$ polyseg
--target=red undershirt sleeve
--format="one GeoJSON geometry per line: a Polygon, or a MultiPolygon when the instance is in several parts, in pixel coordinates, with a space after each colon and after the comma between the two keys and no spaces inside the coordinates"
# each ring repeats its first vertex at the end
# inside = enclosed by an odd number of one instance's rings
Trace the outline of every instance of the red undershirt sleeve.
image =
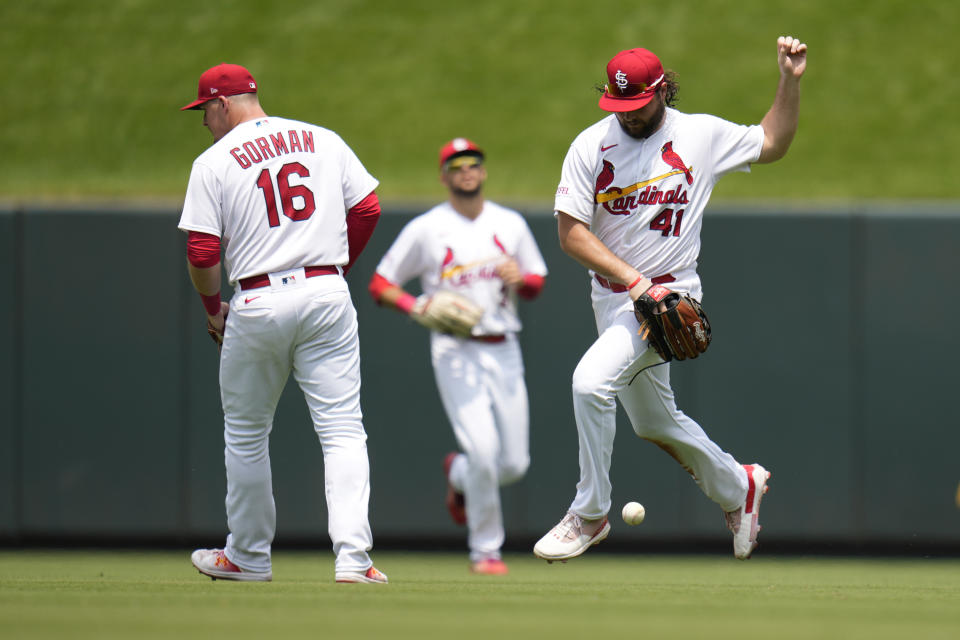
{"type": "Polygon", "coordinates": [[[200,268],[208,268],[217,265],[220,261],[221,246],[220,238],[214,235],[195,231],[188,231],[187,256],[190,263],[194,266],[200,268]]]}
{"type": "MultiPolygon", "coordinates": [[[[208,269],[216,266],[220,263],[221,245],[220,238],[214,235],[195,231],[188,231],[187,252],[188,261],[194,267],[200,269],[208,269]]],[[[208,316],[215,316],[221,311],[220,296],[219,291],[208,296],[198,292],[208,316]]]]}
{"type": "MultiPolygon", "coordinates": [[[[368,291],[373,299],[378,304],[382,304],[383,292],[398,285],[388,280],[375,271],[368,286],[368,291]]],[[[396,309],[408,315],[416,302],[416,300],[412,295],[405,291],[403,291],[395,303],[396,309]]]]}
{"type": "Polygon", "coordinates": [[[347,265],[342,269],[347,273],[367,244],[381,215],[381,209],[375,192],[371,192],[368,196],[348,210],[346,217],[349,256],[347,265]]]}

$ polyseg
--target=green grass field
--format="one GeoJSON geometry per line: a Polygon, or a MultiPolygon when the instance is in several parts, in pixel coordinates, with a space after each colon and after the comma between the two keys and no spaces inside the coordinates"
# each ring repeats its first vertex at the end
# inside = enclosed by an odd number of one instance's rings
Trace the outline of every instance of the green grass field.
{"type": "Polygon", "coordinates": [[[960,93],[953,71],[956,55],[952,37],[960,28],[960,4],[946,0],[675,0],[664,3],[626,3],[619,0],[489,0],[482,2],[419,0],[289,0],[279,3],[244,0],[40,0],[0,3],[0,59],[6,61],[0,103],[0,146],[5,162],[0,177],[0,201],[154,199],[180,205],[193,158],[211,143],[198,115],[177,110],[196,95],[197,78],[204,69],[226,60],[246,65],[256,75],[266,112],[316,122],[340,133],[381,183],[379,198],[387,206],[445,196],[437,179],[436,154],[443,142],[458,134],[474,138],[488,151],[491,198],[551,205],[565,151],[577,132],[602,117],[594,87],[602,81],[607,60],[619,50],[644,45],[679,74],[681,110],[713,113],[737,122],[758,123],[772,102],[777,76],[774,44],[778,35],[797,35],[810,45],[810,62],[803,86],[800,131],[786,160],[722,180],[714,199],[853,201],[884,199],[949,200],[959,198],[960,130],[954,116],[960,93]]]}
{"type": "Polygon", "coordinates": [[[233,583],[206,579],[189,566],[188,552],[136,552],[0,551],[0,636],[11,639],[70,638],[232,638],[454,638],[458,640],[508,638],[779,638],[910,639],[957,638],[960,633],[960,559],[844,559],[758,556],[744,563],[725,556],[641,556],[594,552],[569,563],[548,565],[528,555],[508,555],[511,575],[497,578],[469,575],[464,554],[375,552],[376,565],[390,575],[391,585],[336,585],[331,553],[275,552],[273,583],[233,583]]]}

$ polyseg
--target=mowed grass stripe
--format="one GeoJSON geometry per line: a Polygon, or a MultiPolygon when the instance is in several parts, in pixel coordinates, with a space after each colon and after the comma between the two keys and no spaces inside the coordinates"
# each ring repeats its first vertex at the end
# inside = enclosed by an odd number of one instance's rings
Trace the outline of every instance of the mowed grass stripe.
{"type": "Polygon", "coordinates": [[[615,636],[736,638],[748,624],[754,633],[780,638],[954,638],[960,628],[960,559],[858,559],[758,557],[743,563],[724,556],[675,556],[629,555],[594,552],[567,564],[548,565],[526,554],[506,556],[512,572],[503,578],[473,576],[467,571],[466,554],[377,552],[376,564],[390,576],[391,585],[335,585],[331,554],[281,551],[274,556],[274,583],[237,583],[207,580],[190,567],[187,552],[0,552],[0,628],[8,638],[159,638],[422,637],[488,638],[492,637],[557,637],[574,633],[601,633],[615,636]]]}

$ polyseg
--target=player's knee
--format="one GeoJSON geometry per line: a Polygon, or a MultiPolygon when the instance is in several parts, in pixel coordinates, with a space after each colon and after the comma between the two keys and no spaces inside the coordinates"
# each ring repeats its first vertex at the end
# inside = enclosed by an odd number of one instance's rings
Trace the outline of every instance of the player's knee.
{"type": "Polygon", "coordinates": [[[632,410],[629,415],[634,432],[640,437],[654,441],[660,441],[668,439],[677,430],[677,422],[671,414],[662,410],[659,406],[652,404],[641,408],[632,410]]]}
{"type": "Polygon", "coordinates": [[[224,441],[227,451],[241,458],[258,459],[268,454],[268,436],[272,428],[272,423],[254,423],[247,421],[225,421],[224,441]]]}
{"type": "Polygon", "coordinates": [[[511,461],[507,461],[501,464],[499,481],[501,485],[508,485],[516,482],[522,479],[525,475],[529,467],[529,457],[523,460],[511,461]]]}
{"type": "Polygon", "coordinates": [[[340,453],[351,453],[366,449],[367,436],[361,424],[343,424],[315,425],[315,430],[325,456],[340,453]]]}
{"type": "Polygon", "coordinates": [[[499,466],[494,453],[470,452],[468,454],[469,473],[476,480],[497,482],[499,475],[499,466]]]}
{"type": "Polygon", "coordinates": [[[604,380],[587,367],[578,366],[574,372],[572,380],[572,392],[575,400],[585,401],[594,404],[606,405],[614,402],[613,396],[608,390],[604,380]]]}

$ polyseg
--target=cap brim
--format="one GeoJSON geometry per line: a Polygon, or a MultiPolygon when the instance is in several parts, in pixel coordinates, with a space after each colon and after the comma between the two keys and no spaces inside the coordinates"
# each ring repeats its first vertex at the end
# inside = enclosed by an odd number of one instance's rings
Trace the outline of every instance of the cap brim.
{"type": "Polygon", "coordinates": [[[605,93],[600,97],[599,104],[600,108],[609,112],[627,112],[636,110],[643,107],[649,103],[656,94],[656,91],[650,91],[649,94],[642,94],[637,96],[626,98],[613,97],[605,93]]]}
{"type": "Polygon", "coordinates": [[[473,156],[477,157],[482,161],[484,158],[484,153],[479,149],[474,148],[472,149],[467,149],[450,154],[441,160],[440,167],[443,168],[447,163],[456,158],[466,156],[473,156]]]}
{"type": "Polygon", "coordinates": [[[204,99],[199,99],[192,102],[180,108],[180,110],[187,110],[198,109],[202,105],[207,102],[213,98],[202,98],[204,99]]]}

